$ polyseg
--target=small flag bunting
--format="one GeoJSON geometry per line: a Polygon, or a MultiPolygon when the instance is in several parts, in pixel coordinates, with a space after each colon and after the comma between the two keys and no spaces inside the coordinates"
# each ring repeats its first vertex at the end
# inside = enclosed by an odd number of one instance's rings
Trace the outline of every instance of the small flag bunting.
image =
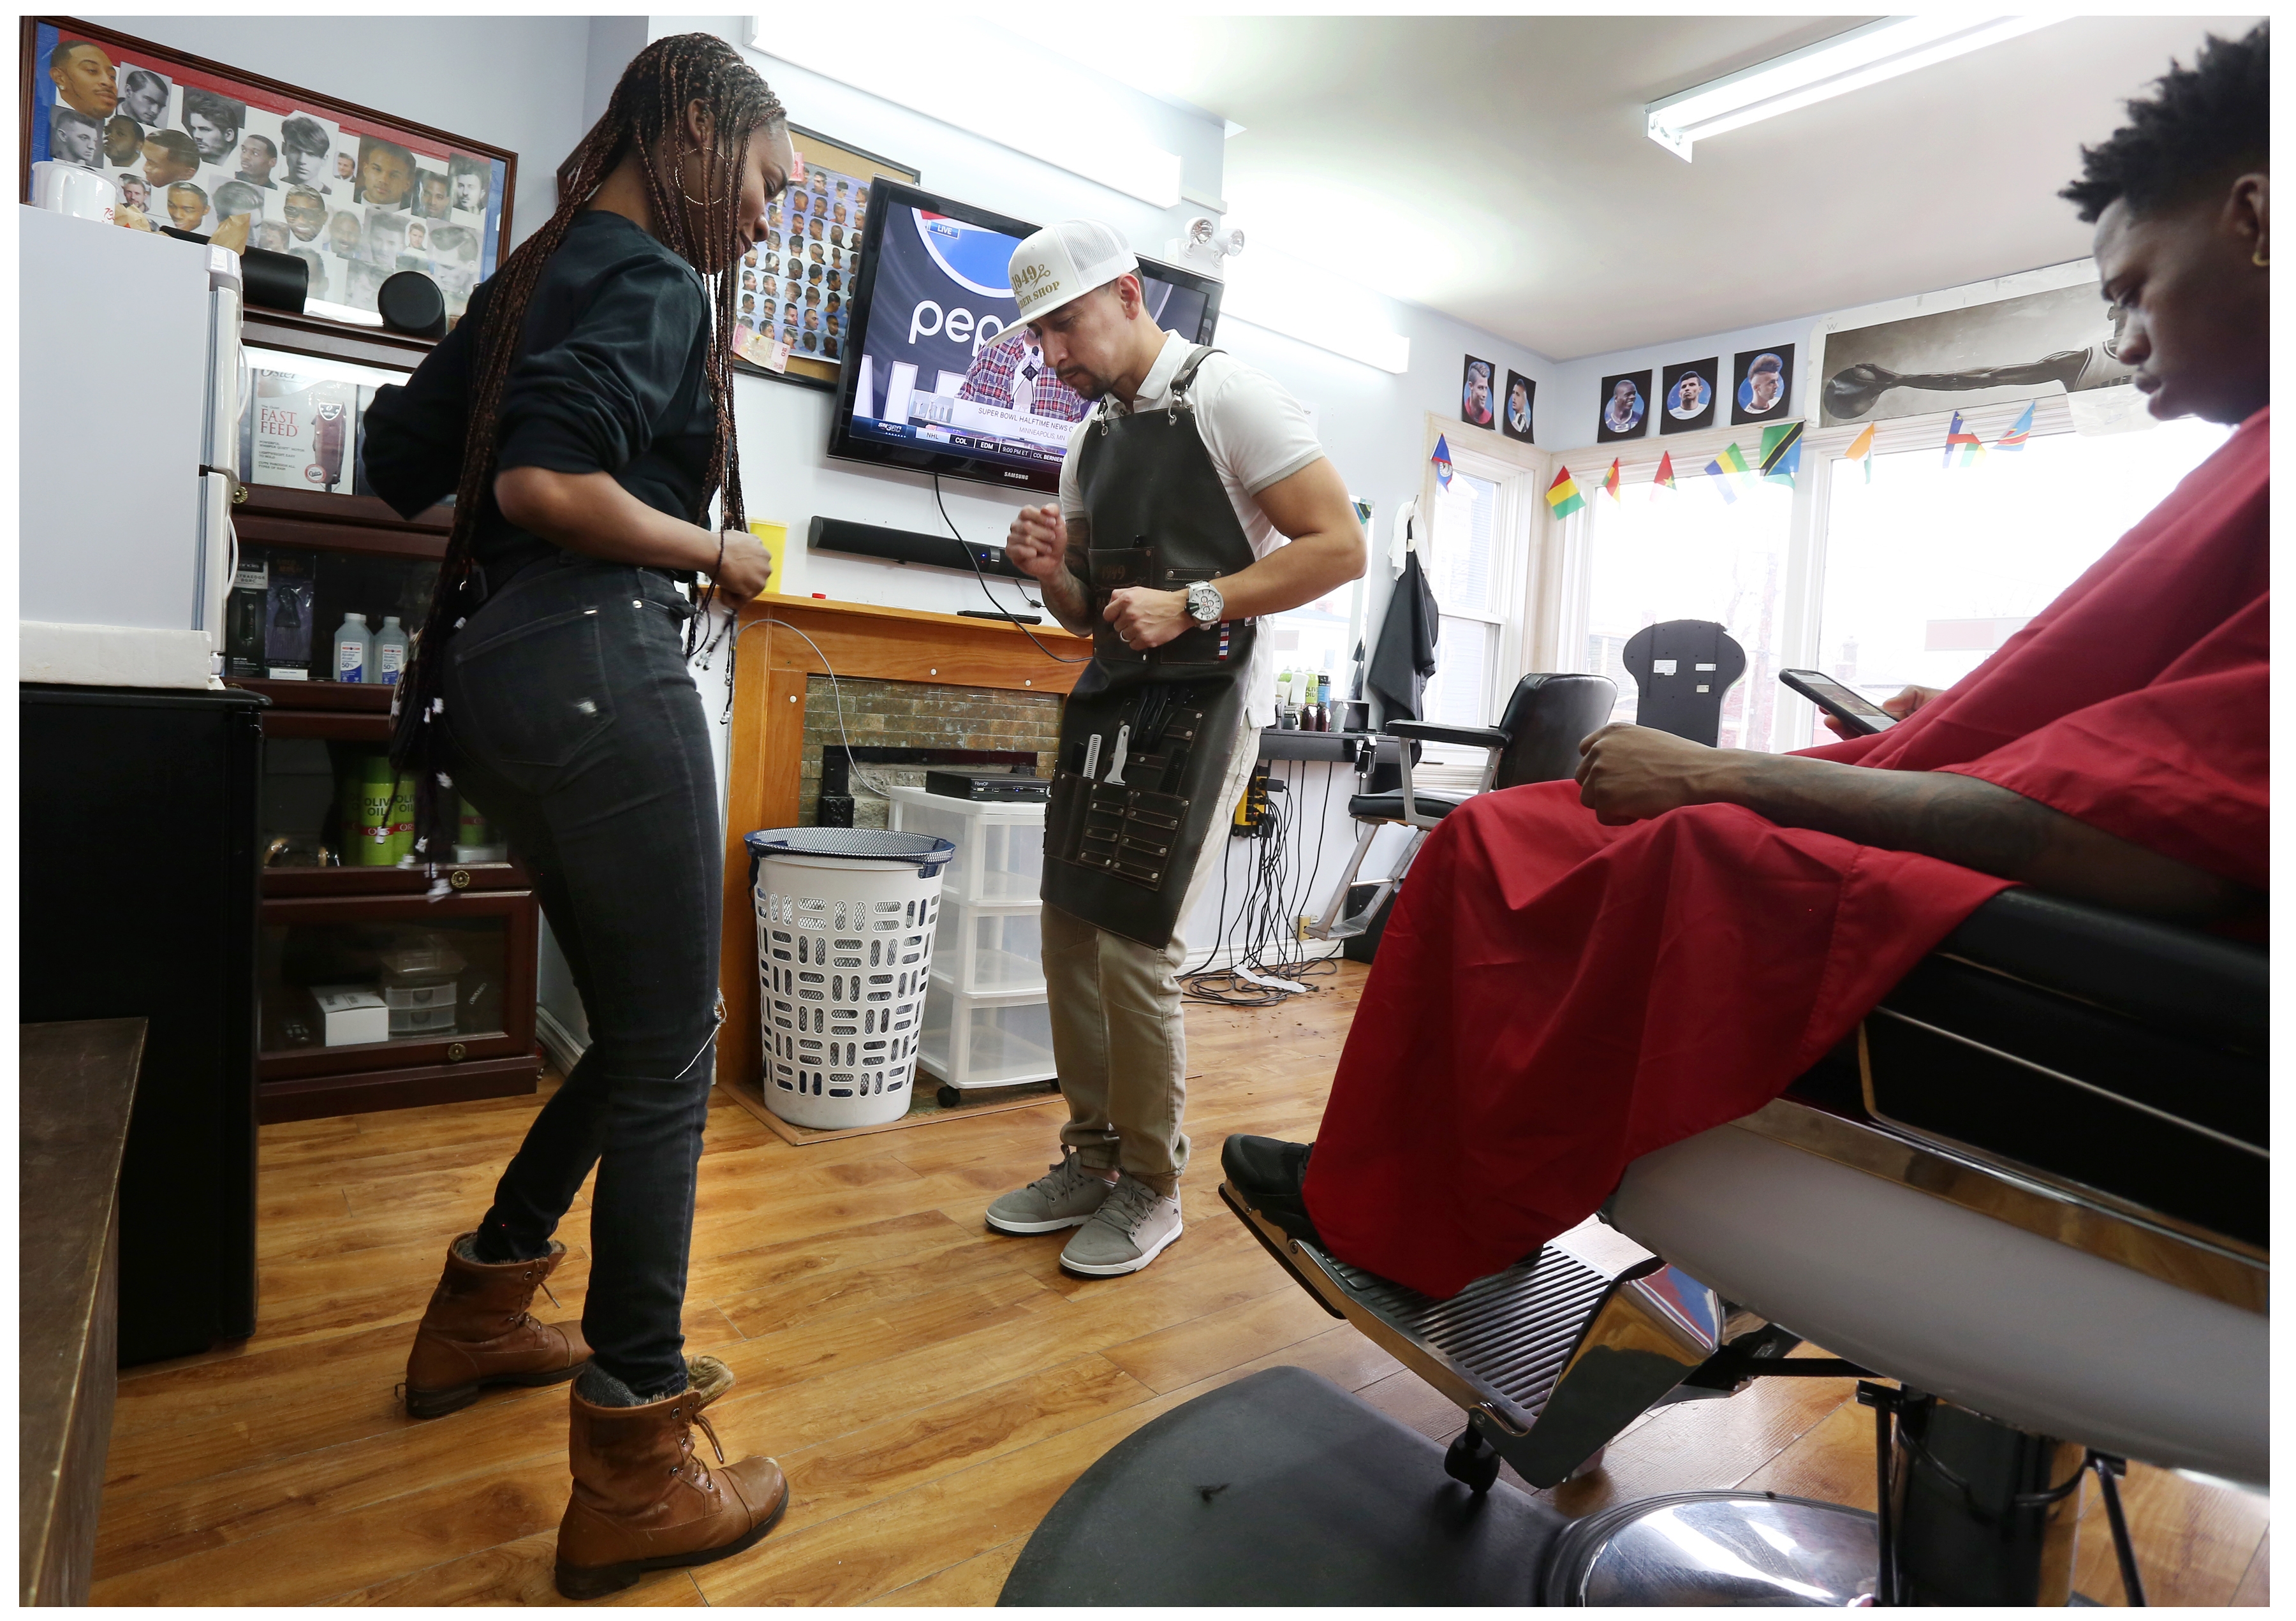
{"type": "Polygon", "coordinates": [[[1567,467],[1562,467],[1546,493],[1546,500],[1554,517],[1560,519],[1566,518],[1586,506],[1585,497],[1580,494],[1567,467]]]}
{"type": "Polygon", "coordinates": [[[1981,458],[1985,447],[1978,435],[1964,429],[1960,413],[1956,410],[1953,413],[1950,422],[1942,466],[1951,468],[1956,446],[1962,449],[1962,466],[1965,468],[1975,464],[1981,458]]]}
{"type": "Polygon", "coordinates": [[[1740,447],[1734,442],[1727,446],[1717,459],[1717,464],[1721,471],[1733,474],[1742,474],[1749,471],[1749,465],[1740,447]]]}
{"type": "Polygon", "coordinates": [[[1804,423],[1796,422],[1764,428],[1759,456],[1759,471],[1764,479],[1793,486],[1800,458],[1804,423]]]}
{"type": "Polygon", "coordinates": [[[1620,500],[1621,476],[1621,458],[1614,458],[1602,485],[1603,489],[1615,501],[1620,500]]]}
{"type": "Polygon", "coordinates": [[[2029,402],[2019,417],[2010,429],[1995,445],[1996,449],[2015,452],[2023,449],[2031,435],[2035,407],[2033,402],[2029,402]]]}
{"type": "Polygon", "coordinates": [[[1454,467],[1451,454],[1448,448],[1447,437],[1439,434],[1439,439],[1431,457],[1439,487],[1448,490],[1454,476],[1454,467]]]}
{"type": "Polygon", "coordinates": [[[1873,448],[1875,429],[1870,423],[1853,441],[1844,454],[1844,460],[1863,463],[1866,479],[1869,485],[1872,480],[1874,462],[1873,448]]]}
{"type": "Polygon", "coordinates": [[[1664,488],[1671,491],[1677,488],[1676,477],[1669,453],[1663,452],[1653,479],[1653,488],[1664,488]]]}

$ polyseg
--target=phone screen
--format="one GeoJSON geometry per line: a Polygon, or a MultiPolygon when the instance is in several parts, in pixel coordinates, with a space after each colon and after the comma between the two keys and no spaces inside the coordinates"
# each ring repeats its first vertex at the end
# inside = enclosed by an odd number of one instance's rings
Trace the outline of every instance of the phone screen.
{"type": "Polygon", "coordinates": [[[1885,730],[1897,724],[1897,719],[1857,692],[1820,672],[1810,670],[1781,671],[1781,679],[1824,708],[1846,717],[1854,716],[1873,731],[1885,730]]]}

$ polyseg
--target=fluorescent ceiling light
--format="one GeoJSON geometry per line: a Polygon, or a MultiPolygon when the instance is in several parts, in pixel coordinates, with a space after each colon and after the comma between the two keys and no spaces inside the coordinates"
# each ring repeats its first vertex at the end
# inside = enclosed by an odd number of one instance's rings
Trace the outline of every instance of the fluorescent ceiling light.
{"type": "Polygon", "coordinates": [[[1801,108],[2038,29],[2061,19],[2054,15],[1988,18],[1923,16],[1887,18],[1646,105],[1647,132],[1652,139],[1689,161],[1694,142],[1801,108]]]}
{"type": "MultiPolygon", "coordinates": [[[[1160,209],[1181,203],[1182,159],[1138,137],[1111,130],[1104,117],[1069,119],[1052,116],[1046,111],[1062,102],[1062,88],[1015,65],[1006,83],[997,84],[947,53],[944,39],[932,30],[888,28],[857,49],[849,35],[795,23],[768,30],[760,16],[747,18],[747,42],[755,49],[1057,167],[1160,209]]],[[[1104,94],[1079,82],[1074,87],[1084,105],[1105,106],[1104,94]]]]}
{"type": "Polygon", "coordinates": [[[1377,294],[1332,277],[1329,272],[1256,243],[1226,265],[1221,314],[1283,335],[1389,373],[1400,374],[1409,370],[1409,338],[1387,328],[1384,303],[1377,294]]]}

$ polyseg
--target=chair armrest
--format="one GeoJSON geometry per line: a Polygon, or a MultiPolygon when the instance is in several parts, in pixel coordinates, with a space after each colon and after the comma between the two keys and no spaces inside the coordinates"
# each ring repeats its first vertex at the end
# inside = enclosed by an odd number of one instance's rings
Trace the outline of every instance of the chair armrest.
{"type": "Polygon", "coordinates": [[[1385,734],[1399,738],[1496,750],[1505,749],[1511,740],[1508,733],[1494,727],[1462,727],[1427,722],[1407,721],[1388,722],[1383,729],[1385,734]]]}

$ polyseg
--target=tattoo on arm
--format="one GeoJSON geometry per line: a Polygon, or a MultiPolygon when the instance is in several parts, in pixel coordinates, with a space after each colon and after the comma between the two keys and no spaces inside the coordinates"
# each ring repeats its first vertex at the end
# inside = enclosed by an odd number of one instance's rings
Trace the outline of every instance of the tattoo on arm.
{"type": "Polygon", "coordinates": [[[2239,885],[2128,841],[1994,783],[1954,773],[1889,771],[1784,757],[1756,756],[1738,801],[1779,824],[1808,828],[1874,846],[1923,854],[2077,899],[2160,916],[2200,921],[2229,916],[2254,904],[2257,897],[2239,885]]]}

